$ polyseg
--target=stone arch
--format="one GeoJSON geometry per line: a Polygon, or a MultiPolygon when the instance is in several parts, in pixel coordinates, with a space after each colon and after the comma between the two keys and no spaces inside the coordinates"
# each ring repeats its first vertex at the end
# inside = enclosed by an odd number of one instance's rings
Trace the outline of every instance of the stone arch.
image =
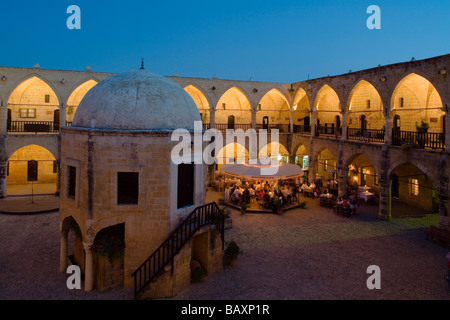
{"type": "Polygon", "coordinates": [[[378,132],[384,139],[384,132],[380,131],[385,127],[385,120],[383,110],[383,105],[381,97],[376,88],[369,82],[365,80],[360,80],[353,88],[348,97],[346,109],[347,116],[348,138],[357,137],[364,137],[364,133],[361,131],[370,130],[381,130],[378,132]],[[365,118],[363,124],[361,118],[365,118]]]}
{"type": "Polygon", "coordinates": [[[55,193],[57,189],[58,170],[55,156],[50,151],[43,147],[32,144],[17,148],[8,158],[7,186],[10,194],[18,195],[29,194],[55,193]]]}
{"type": "Polygon", "coordinates": [[[368,155],[364,153],[355,153],[350,156],[344,163],[344,173],[349,176],[349,171],[353,171],[349,167],[354,164],[356,171],[352,174],[358,178],[357,183],[360,185],[364,184],[373,188],[377,189],[377,193],[379,193],[378,183],[380,175],[380,169],[377,162],[375,162],[371,155],[368,155]]]}
{"type": "Polygon", "coordinates": [[[316,124],[316,130],[318,130],[322,133],[329,133],[334,134],[335,132],[334,128],[338,125],[336,116],[340,117],[339,118],[339,123],[342,123],[341,114],[341,103],[338,95],[334,89],[327,84],[324,84],[318,92],[315,99],[313,109],[313,113],[315,114],[316,124]]]}
{"type": "Polygon", "coordinates": [[[438,211],[439,201],[436,190],[439,186],[439,181],[425,168],[418,163],[409,162],[400,162],[391,167],[388,173],[389,180],[391,187],[391,194],[388,195],[391,199],[391,207],[389,211],[392,217],[404,216],[408,216],[416,214],[421,214],[434,213],[438,211]],[[392,181],[394,176],[398,182],[397,191],[397,198],[391,197],[393,185],[392,181]]]}
{"type": "Polygon", "coordinates": [[[232,115],[235,117],[235,124],[241,125],[242,129],[246,129],[250,128],[251,124],[252,114],[252,107],[250,101],[248,97],[243,90],[236,86],[233,86],[223,93],[220,98],[216,106],[215,111],[215,118],[216,128],[221,129],[226,129],[226,125],[228,121],[228,117],[232,115]],[[222,125],[224,128],[219,127],[222,125]]]}
{"type": "Polygon", "coordinates": [[[126,223],[126,216],[122,215],[118,216],[117,216],[110,218],[102,219],[94,222],[86,231],[86,238],[85,242],[92,243],[93,243],[94,240],[96,235],[102,230],[107,228],[110,227],[124,223],[126,223]]]}
{"type": "Polygon", "coordinates": [[[293,129],[294,133],[303,132],[311,132],[311,106],[309,98],[306,92],[303,88],[299,88],[296,93],[294,97],[292,111],[293,109],[293,124],[294,128],[293,129]]]}
{"type": "Polygon", "coordinates": [[[308,158],[308,165],[309,163],[309,152],[310,154],[309,146],[308,144],[300,143],[293,148],[293,152],[292,155],[294,158],[294,163],[297,164],[301,165],[303,169],[303,160],[306,155],[308,158]]]}
{"type": "Polygon", "coordinates": [[[260,148],[259,147],[258,153],[258,157],[259,159],[263,152],[267,157],[275,159],[275,158],[280,161],[283,160],[284,162],[288,162],[289,158],[290,155],[288,150],[282,143],[276,142],[272,142],[268,143],[260,148]],[[272,145],[276,147],[274,148],[275,150],[277,145],[278,148],[278,152],[275,156],[272,151],[272,145]]]}
{"type": "Polygon", "coordinates": [[[211,105],[208,98],[207,97],[198,87],[192,84],[190,84],[183,88],[191,97],[196,105],[200,113],[202,118],[202,122],[205,124],[209,124],[210,123],[210,119],[211,105]]]}
{"type": "Polygon", "coordinates": [[[439,93],[432,83],[426,78],[416,73],[410,73],[402,78],[393,89],[390,102],[390,117],[393,118],[398,114],[401,120],[400,127],[400,131],[416,131],[416,122],[426,121],[429,125],[428,132],[441,133],[444,127],[443,118],[445,114],[441,97],[439,93]]]}
{"type": "Polygon", "coordinates": [[[9,104],[15,93],[20,87],[24,88],[30,85],[35,81],[41,81],[47,85],[50,89],[52,93],[56,96],[57,100],[57,103],[53,103],[59,106],[60,104],[63,100],[57,89],[54,86],[51,81],[50,81],[41,75],[34,73],[29,75],[28,75],[17,82],[17,83],[14,87],[14,89],[8,94],[5,97],[6,102],[9,104]]]}
{"type": "Polygon", "coordinates": [[[77,84],[76,86],[71,92],[66,102],[66,119],[69,123],[72,121],[77,108],[81,101],[88,91],[98,84],[98,80],[91,79],[87,79],[82,82],[77,84]]]}
{"type": "MultiPolygon", "coordinates": [[[[61,102],[61,98],[51,83],[39,75],[30,75],[19,83],[8,96],[7,104],[9,109],[11,110],[11,121],[21,121],[12,125],[15,126],[20,126],[23,121],[42,121],[53,122],[55,119],[55,114],[58,114],[61,102]]],[[[16,128],[14,131],[26,130],[27,129],[16,128]]],[[[59,116],[57,122],[59,126],[59,116]]]]}
{"type": "Polygon", "coordinates": [[[230,162],[230,154],[233,158],[233,160],[236,164],[236,162],[249,160],[249,152],[245,146],[236,142],[233,142],[223,146],[217,153],[216,158],[216,171],[220,171],[223,165],[230,162]],[[230,150],[232,147],[233,151],[231,153],[230,150]]]}
{"type": "Polygon", "coordinates": [[[263,118],[267,119],[268,125],[267,129],[278,126],[281,132],[289,132],[290,116],[291,107],[288,100],[278,89],[274,88],[264,94],[264,95],[259,102],[256,112],[256,121],[257,129],[264,128],[264,123],[263,118]]]}

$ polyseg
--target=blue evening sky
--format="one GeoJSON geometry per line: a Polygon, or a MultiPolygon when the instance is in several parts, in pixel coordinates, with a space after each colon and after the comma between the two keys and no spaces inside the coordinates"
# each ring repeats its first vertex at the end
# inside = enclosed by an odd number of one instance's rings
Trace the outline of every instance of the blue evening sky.
{"type": "Polygon", "coordinates": [[[146,69],[169,77],[177,71],[180,76],[210,78],[215,74],[222,79],[266,81],[287,83],[371,68],[376,66],[408,61],[414,56],[417,60],[450,53],[449,30],[450,0],[408,1],[400,0],[392,1],[366,0],[340,1],[303,0],[251,1],[242,0],[176,1],[138,1],[134,0],[110,1],[59,0],[54,1],[4,1],[0,7],[0,25],[1,35],[0,66],[32,67],[38,62],[42,68],[73,70],[84,70],[89,64],[94,71],[119,73],[139,68],[141,56],[145,58],[146,69]],[[81,8],[81,30],[70,30],[66,27],[67,7],[73,4],[81,8]],[[367,7],[373,4],[381,7],[381,30],[369,30],[365,25],[370,15],[366,13],[367,7]]]}

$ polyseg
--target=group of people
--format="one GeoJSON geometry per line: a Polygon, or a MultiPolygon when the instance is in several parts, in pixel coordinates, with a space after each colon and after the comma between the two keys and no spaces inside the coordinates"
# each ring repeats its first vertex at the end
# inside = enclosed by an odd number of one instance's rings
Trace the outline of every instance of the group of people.
{"type": "Polygon", "coordinates": [[[329,193],[331,189],[332,190],[337,190],[337,181],[334,179],[328,179],[322,192],[322,189],[324,186],[319,180],[316,184],[316,181],[312,180],[310,184],[308,186],[308,182],[306,179],[302,179],[300,189],[301,192],[305,192],[308,196],[310,195],[315,198],[319,198],[322,193],[329,193]]]}
{"type": "Polygon", "coordinates": [[[351,210],[351,214],[358,214],[359,212],[358,198],[354,195],[350,195],[350,196],[345,195],[335,204],[340,205],[344,208],[348,208],[351,210]]]}
{"type": "Polygon", "coordinates": [[[225,189],[224,194],[224,201],[240,206],[245,202],[249,205],[253,198],[257,202],[261,202],[265,208],[272,208],[275,201],[280,201],[284,204],[288,203],[292,200],[294,193],[293,187],[287,184],[280,186],[277,180],[273,185],[266,182],[257,181],[257,182],[251,184],[247,182],[241,183],[240,185],[234,184],[225,189]]]}

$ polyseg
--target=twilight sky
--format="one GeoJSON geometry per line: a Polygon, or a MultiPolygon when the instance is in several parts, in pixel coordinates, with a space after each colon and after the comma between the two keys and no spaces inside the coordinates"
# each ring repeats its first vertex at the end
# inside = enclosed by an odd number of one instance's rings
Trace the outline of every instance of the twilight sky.
{"type": "Polygon", "coordinates": [[[0,66],[32,67],[38,62],[42,68],[72,70],[84,70],[88,64],[94,71],[119,73],[139,68],[141,57],[145,58],[146,69],[168,77],[177,72],[180,76],[210,78],[215,74],[222,79],[266,81],[290,83],[330,75],[336,75],[393,63],[410,61],[413,56],[418,60],[450,53],[450,0],[409,1],[321,0],[258,0],[162,1],[146,0],[111,1],[60,0],[56,1],[10,1],[2,3],[0,13],[1,44],[0,66]],[[365,12],[371,4],[381,8],[381,30],[369,30],[365,24],[370,15],[365,12]],[[66,11],[71,4],[81,8],[81,30],[69,30],[65,24],[70,15],[66,11]]]}

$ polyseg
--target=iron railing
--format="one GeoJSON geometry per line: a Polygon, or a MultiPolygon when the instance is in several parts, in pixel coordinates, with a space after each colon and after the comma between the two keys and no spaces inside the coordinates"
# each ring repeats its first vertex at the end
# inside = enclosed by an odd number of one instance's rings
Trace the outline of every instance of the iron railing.
{"type": "Polygon", "coordinates": [[[385,130],[383,129],[365,129],[363,130],[359,128],[347,128],[347,139],[350,140],[355,140],[367,142],[379,142],[384,143],[385,130]]]}
{"type": "Polygon", "coordinates": [[[241,129],[244,131],[245,131],[251,128],[251,124],[233,124],[235,125],[227,124],[215,124],[215,126],[214,127],[224,133],[225,133],[227,129],[231,129],[235,130],[237,129],[241,129]]]}
{"type": "Polygon", "coordinates": [[[134,294],[135,298],[146,288],[149,286],[153,279],[158,276],[169,263],[171,264],[171,269],[172,275],[174,268],[174,257],[181,249],[192,237],[200,228],[210,225],[216,225],[217,230],[220,232],[222,240],[222,250],[224,247],[224,215],[215,202],[212,202],[198,207],[189,215],[183,221],[168,237],[133,273],[134,283],[134,294]]]}
{"type": "Polygon", "coordinates": [[[325,125],[327,126],[316,126],[315,135],[317,136],[324,135],[328,135],[341,136],[342,130],[342,128],[341,127],[329,126],[325,125]]]}
{"type": "Polygon", "coordinates": [[[427,148],[434,149],[445,149],[445,133],[430,133],[426,132],[406,131],[401,131],[394,128],[392,131],[392,145],[396,146],[409,145],[409,146],[423,149],[427,148]]]}

